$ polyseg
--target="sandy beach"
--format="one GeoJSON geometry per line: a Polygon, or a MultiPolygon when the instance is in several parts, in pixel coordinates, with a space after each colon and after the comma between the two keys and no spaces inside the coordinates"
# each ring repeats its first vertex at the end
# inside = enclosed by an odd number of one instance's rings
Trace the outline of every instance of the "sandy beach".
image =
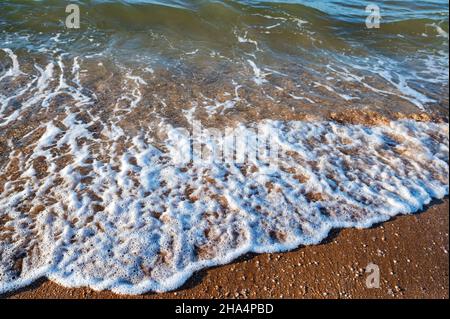
{"type": "Polygon", "coordinates": [[[1,1],[0,28],[0,298],[58,298],[205,298],[243,299],[256,298],[448,298],[448,195],[449,191],[448,2],[443,0],[423,1],[381,1],[375,6],[361,0],[280,1],[238,0],[226,1],[140,0],[79,2],[73,5],[52,1],[6,1],[1,1]]]}
{"type": "Polygon", "coordinates": [[[302,247],[292,252],[246,256],[231,264],[202,271],[193,276],[181,289],[168,293],[155,293],[135,296],[119,295],[106,291],[97,292],[87,288],[69,289],[43,279],[28,288],[1,296],[3,298],[19,299],[40,298],[146,298],[198,298],[202,299],[217,298],[384,298],[449,298],[449,260],[448,256],[449,242],[449,204],[448,197],[442,201],[436,201],[423,212],[416,215],[398,217],[390,221],[367,230],[347,229],[333,232],[322,245],[302,247]],[[365,267],[371,262],[379,266],[380,272],[380,288],[367,289],[365,267]]]}

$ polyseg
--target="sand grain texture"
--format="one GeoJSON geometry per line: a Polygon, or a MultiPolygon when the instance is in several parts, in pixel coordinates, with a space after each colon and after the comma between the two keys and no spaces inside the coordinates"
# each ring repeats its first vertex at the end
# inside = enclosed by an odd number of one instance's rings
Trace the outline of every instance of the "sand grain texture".
{"type": "Polygon", "coordinates": [[[202,271],[196,274],[179,290],[168,293],[152,293],[134,296],[117,295],[107,291],[97,292],[87,288],[71,289],[63,287],[44,279],[27,288],[1,296],[5,298],[17,299],[60,298],[191,298],[334,298],[449,298],[449,259],[448,255],[449,243],[449,204],[448,197],[442,201],[437,201],[422,213],[408,216],[401,216],[371,229],[346,229],[333,232],[323,244],[316,246],[302,247],[292,252],[276,254],[267,254],[247,256],[231,264],[202,271]],[[368,289],[365,284],[367,276],[364,268],[371,262],[379,266],[381,276],[380,289],[368,289]]]}

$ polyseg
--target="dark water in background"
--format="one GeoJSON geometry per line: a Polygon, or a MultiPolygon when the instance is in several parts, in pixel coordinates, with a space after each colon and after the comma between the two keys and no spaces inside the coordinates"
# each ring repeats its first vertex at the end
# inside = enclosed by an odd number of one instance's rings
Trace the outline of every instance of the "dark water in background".
{"type": "MultiPolygon", "coordinates": [[[[107,1],[78,1],[81,8],[81,30],[64,29],[65,1],[1,1],[0,43],[21,55],[35,56],[46,51],[57,50],[67,52],[69,56],[96,57],[113,60],[113,64],[131,63],[133,69],[166,69],[175,72],[209,73],[228,66],[229,81],[235,81],[254,76],[262,78],[281,76],[277,71],[288,76],[297,87],[302,85],[300,77],[315,77],[314,81],[337,90],[330,97],[343,102],[365,99],[357,94],[360,90],[352,85],[347,89],[336,82],[366,82],[366,89],[375,85],[365,96],[380,98],[402,96],[401,100],[393,99],[390,104],[412,103],[421,110],[428,104],[441,104],[447,102],[448,72],[448,4],[445,0],[427,1],[375,1],[381,7],[381,29],[367,29],[365,25],[367,1],[107,1]]],[[[330,89],[315,93],[315,84],[289,93],[295,96],[304,96],[318,103],[324,92],[332,93],[330,89]]],[[[0,66],[9,63],[2,58],[0,66]]]]}

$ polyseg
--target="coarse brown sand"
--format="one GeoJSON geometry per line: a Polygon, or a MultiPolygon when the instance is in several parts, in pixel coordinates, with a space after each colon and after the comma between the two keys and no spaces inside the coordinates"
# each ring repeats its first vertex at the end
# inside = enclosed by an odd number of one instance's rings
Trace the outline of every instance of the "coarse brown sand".
{"type": "Polygon", "coordinates": [[[322,245],[301,247],[292,252],[274,254],[248,255],[231,264],[202,271],[196,274],[179,290],[167,293],[152,293],[136,296],[124,296],[105,291],[97,292],[87,288],[71,289],[62,287],[45,279],[40,280],[29,287],[0,296],[4,298],[34,299],[41,298],[449,298],[449,259],[448,255],[449,243],[449,197],[441,201],[436,201],[420,214],[408,216],[401,216],[373,228],[364,230],[354,229],[335,230],[322,245]],[[380,288],[367,288],[365,269],[370,262],[376,264],[380,271],[380,288]]]}

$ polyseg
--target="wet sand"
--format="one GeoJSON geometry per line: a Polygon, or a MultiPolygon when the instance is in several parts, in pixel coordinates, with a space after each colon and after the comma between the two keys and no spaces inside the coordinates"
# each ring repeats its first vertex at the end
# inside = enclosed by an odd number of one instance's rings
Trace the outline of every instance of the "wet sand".
{"type": "MultiPolygon", "coordinates": [[[[380,30],[366,30],[360,22],[367,18],[337,0],[331,11],[304,4],[264,4],[208,2],[192,5],[181,0],[180,5],[134,1],[125,5],[117,3],[82,5],[81,12],[89,12],[78,33],[59,28],[63,6],[6,4],[0,19],[0,284],[4,288],[46,265],[65,265],[58,274],[67,278],[109,279],[136,290],[116,289],[125,292],[138,291],[138,283],[155,281],[155,287],[168,285],[174,270],[214,260],[249,243],[261,248],[274,244],[288,245],[294,237],[304,244],[311,238],[324,238],[322,214],[340,225],[360,225],[382,211],[398,212],[396,207],[419,206],[429,198],[448,194],[448,39],[448,4],[423,5],[417,13],[403,14],[418,6],[394,5],[380,30]],[[199,138],[219,131],[230,140],[252,141],[246,135],[232,136],[225,131],[243,126],[251,132],[262,123],[265,131],[275,133],[264,148],[256,144],[258,153],[284,143],[275,174],[268,175],[262,159],[231,167],[218,163],[205,168],[188,161],[178,167],[170,162],[174,144],[186,160],[191,153],[191,143],[179,141],[179,130],[193,132],[198,121],[205,130],[199,138]],[[278,127],[266,122],[283,121],[278,127]]],[[[246,255],[230,265],[200,271],[175,292],[121,298],[277,298],[448,297],[448,199],[434,204],[417,216],[400,217],[368,230],[335,230],[323,244],[278,254],[246,255]],[[364,268],[373,262],[381,269],[381,289],[367,289],[364,268]]],[[[10,298],[119,298],[109,291],[96,292],[86,288],[66,289],[43,278],[29,287],[0,296],[10,298]]],[[[205,154],[217,152],[208,145],[226,145],[208,137],[207,143],[198,143],[205,154]]]]}
{"type": "Polygon", "coordinates": [[[231,264],[202,271],[196,274],[180,289],[174,292],[157,294],[153,293],[136,296],[124,296],[105,291],[97,292],[87,288],[69,289],[43,279],[24,289],[1,296],[3,298],[33,299],[44,298],[217,298],[449,298],[449,259],[448,255],[449,243],[449,197],[441,201],[436,201],[420,214],[399,217],[370,229],[363,230],[353,229],[335,230],[323,244],[316,246],[301,247],[293,252],[274,254],[248,255],[231,264]],[[365,267],[372,262],[380,267],[380,288],[367,289],[365,267]]]}

